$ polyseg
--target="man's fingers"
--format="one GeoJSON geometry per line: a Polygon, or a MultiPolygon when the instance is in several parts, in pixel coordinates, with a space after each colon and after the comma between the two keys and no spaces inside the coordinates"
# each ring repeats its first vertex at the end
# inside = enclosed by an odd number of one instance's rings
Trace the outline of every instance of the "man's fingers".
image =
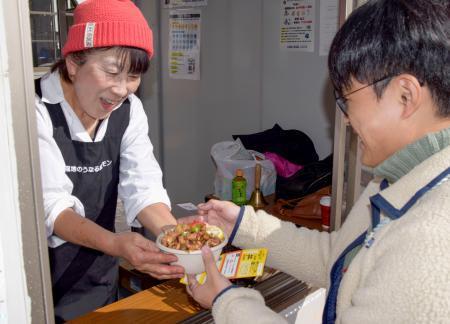
{"type": "Polygon", "coordinates": [[[218,274],[218,270],[216,264],[213,254],[210,248],[206,245],[204,246],[203,246],[201,250],[202,252],[202,256],[205,267],[205,269],[207,273],[207,275],[212,277],[217,275],[218,274]]]}
{"type": "Polygon", "coordinates": [[[191,274],[188,274],[187,277],[188,282],[187,289],[188,293],[192,296],[193,296],[194,291],[197,287],[199,284],[197,280],[195,275],[191,274]]]}
{"type": "Polygon", "coordinates": [[[206,214],[208,215],[215,214],[217,215],[223,212],[224,210],[230,206],[237,206],[232,203],[227,201],[225,201],[212,199],[207,202],[208,203],[199,204],[198,207],[199,214],[206,214]]]}
{"type": "Polygon", "coordinates": [[[201,203],[197,205],[198,209],[202,211],[207,211],[213,209],[217,201],[218,200],[212,199],[205,203],[201,203]]]}
{"type": "Polygon", "coordinates": [[[204,216],[200,216],[196,215],[195,216],[191,216],[183,217],[178,219],[177,222],[180,223],[186,224],[191,223],[195,221],[206,222],[206,218],[204,216]]]}
{"type": "Polygon", "coordinates": [[[199,204],[198,207],[198,213],[201,215],[205,215],[210,216],[214,214],[215,215],[217,215],[217,212],[221,210],[222,209],[221,204],[222,202],[218,200],[212,199],[208,201],[209,202],[199,204]]]}

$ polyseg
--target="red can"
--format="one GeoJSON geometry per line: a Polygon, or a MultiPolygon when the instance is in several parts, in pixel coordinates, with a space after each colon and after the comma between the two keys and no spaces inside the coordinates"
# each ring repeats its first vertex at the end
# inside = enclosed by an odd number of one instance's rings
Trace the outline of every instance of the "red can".
{"type": "Polygon", "coordinates": [[[321,211],[322,225],[322,229],[326,231],[329,231],[330,227],[330,221],[331,201],[331,197],[329,196],[323,196],[320,200],[321,211]]]}

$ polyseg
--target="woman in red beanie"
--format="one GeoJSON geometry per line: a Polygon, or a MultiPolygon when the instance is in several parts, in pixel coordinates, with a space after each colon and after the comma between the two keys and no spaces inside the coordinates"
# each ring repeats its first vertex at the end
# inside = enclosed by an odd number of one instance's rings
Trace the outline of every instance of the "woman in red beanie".
{"type": "Polygon", "coordinates": [[[56,321],[66,321],[116,300],[118,277],[118,256],[126,259],[137,269],[160,279],[181,277],[185,269],[167,264],[176,260],[175,256],[161,253],[153,242],[136,233],[114,234],[114,227],[117,197],[123,201],[128,224],[139,227],[144,226],[157,235],[163,226],[177,223],[170,211],[170,202],[162,183],[162,172],[153,154],[153,149],[148,134],[148,122],[141,102],[134,94],[141,82],[141,76],[148,68],[150,59],[153,53],[152,32],[141,12],[130,0],[87,0],[78,6],[74,13],[74,24],[69,31],[67,41],[62,51],[63,59],[54,65],[51,72],[36,82],[36,102],[46,227],[48,240],[56,321]]]}

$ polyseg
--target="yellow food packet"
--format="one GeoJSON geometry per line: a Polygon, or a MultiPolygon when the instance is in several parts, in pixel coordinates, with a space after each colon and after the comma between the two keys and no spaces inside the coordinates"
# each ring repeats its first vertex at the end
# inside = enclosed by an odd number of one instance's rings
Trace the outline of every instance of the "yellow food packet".
{"type": "MultiPolygon", "coordinates": [[[[253,277],[257,277],[263,274],[265,262],[267,257],[268,250],[265,248],[258,248],[254,249],[248,249],[224,253],[220,257],[216,264],[217,264],[218,269],[227,279],[233,279],[253,277]]],[[[196,275],[197,280],[201,285],[206,281],[206,272],[196,275]]],[[[179,281],[184,284],[187,284],[187,277],[185,276],[179,281]]]]}

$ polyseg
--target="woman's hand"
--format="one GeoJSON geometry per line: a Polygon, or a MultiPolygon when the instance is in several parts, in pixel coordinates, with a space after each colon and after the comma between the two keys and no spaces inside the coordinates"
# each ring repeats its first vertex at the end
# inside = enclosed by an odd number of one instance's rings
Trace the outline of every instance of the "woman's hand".
{"type": "Polygon", "coordinates": [[[177,257],[173,255],[164,253],[161,252],[154,242],[137,233],[129,232],[115,234],[111,255],[119,256],[124,258],[138,270],[158,279],[163,279],[180,278],[184,276],[184,271],[183,267],[169,265],[169,263],[177,261],[177,257]]]}
{"type": "Polygon", "coordinates": [[[240,211],[240,207],[231,202],[227,201],[223,201],[211,199],[206,203],[198,204],[198,212],[200,216],[191,216],[178,219],[178,223],[188,223],[194,221],[202,221],[208,223],[208,224],[217,226],[223,230],[227,235],[229,237],[233,229],[240,211]]]}
{"type": "Polygon", "coordinates": [[[218,270],[212,253],[209,247],[205,246],[202,249],[202,256],[206,271],[207,275],[206,282],[203,284],[199,284],[194,275],[188,275],[188,282],[187,291],[202,307],[207,308],[211,308],[214,299],[222,290],[231,285],[231,282],[222,275],[218,270]]]}

